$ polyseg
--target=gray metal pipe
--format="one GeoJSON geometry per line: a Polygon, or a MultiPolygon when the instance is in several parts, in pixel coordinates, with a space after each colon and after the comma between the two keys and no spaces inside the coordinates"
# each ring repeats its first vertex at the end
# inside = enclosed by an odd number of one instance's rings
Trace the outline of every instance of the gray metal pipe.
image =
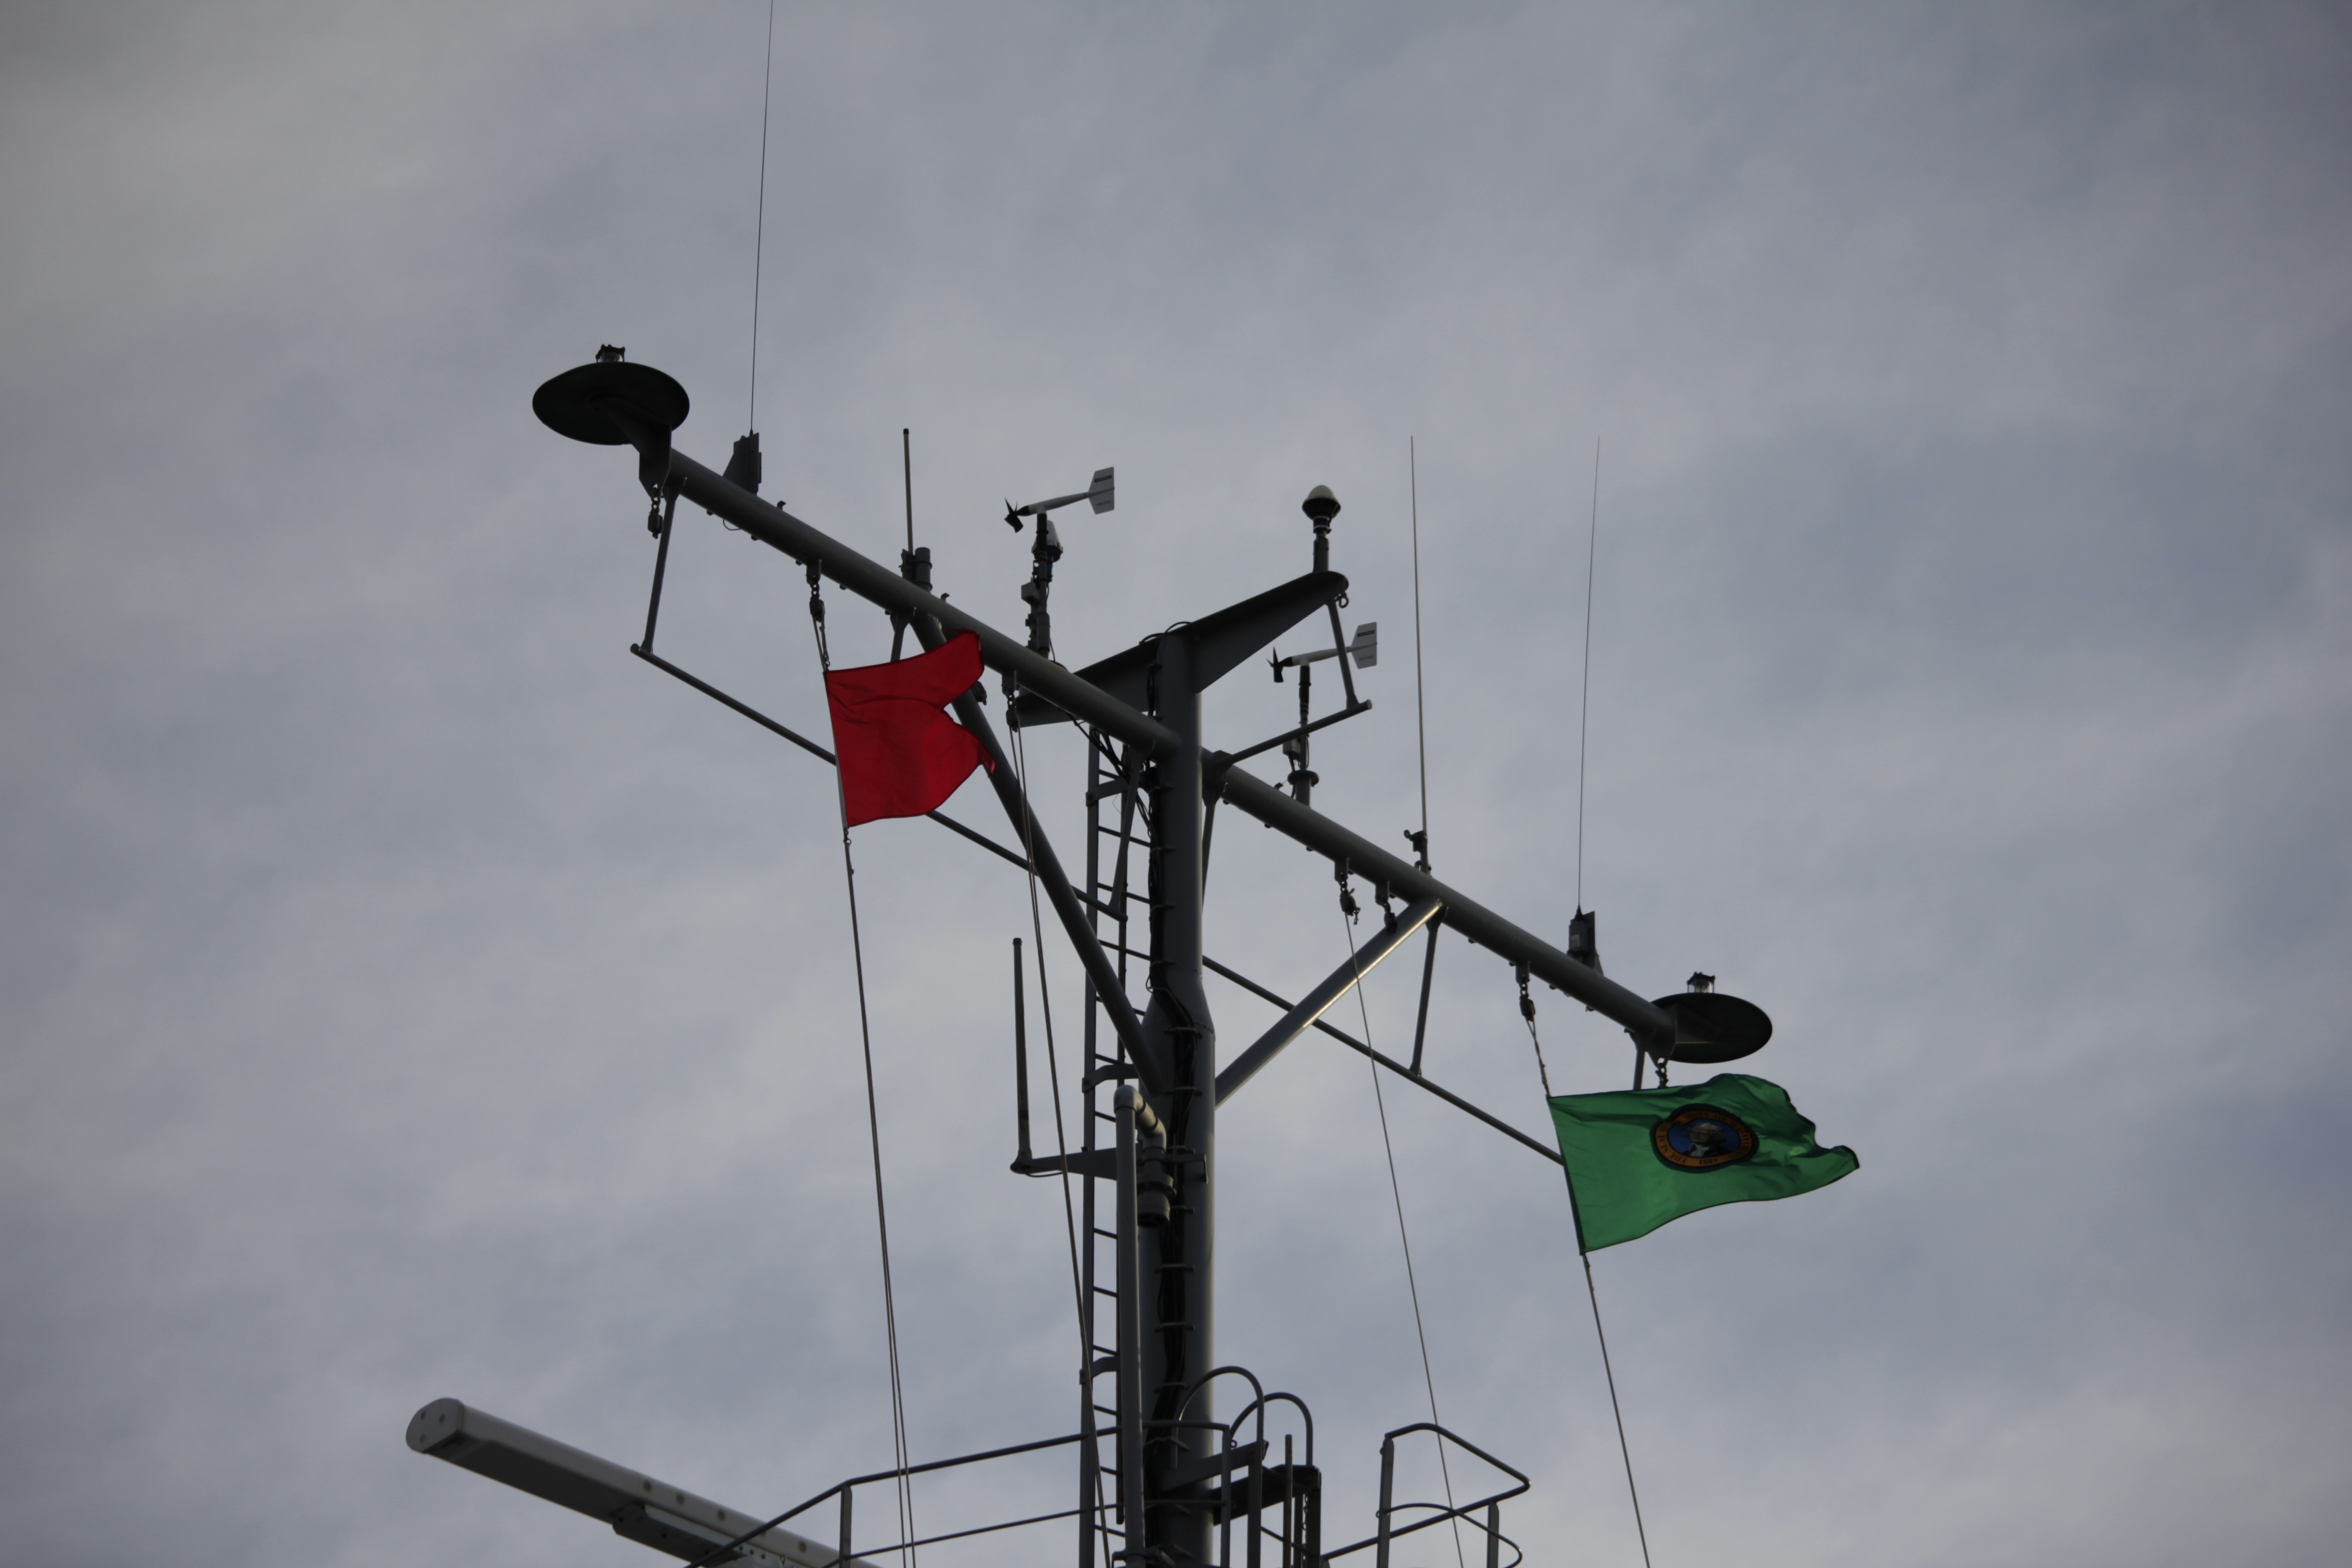
{"type": "Polygon", "coordinates": [[[1136,1213],[1139,1132],[1157,1126],[1157,1119],[1133,1085],[1121,1084],[1114,1094],[1116,1197],[1117,1339],[1116,1343],[1120,1502],[1125,1550],[1120,1555],[1131,1566],[1144,1563],[1147,1542],[1143,1444],[1143,1343],[1140,1251],[1136,1213]]]}
{"type": "MultiPolygon", "coordinates": [[[[1173,763],[1192,750],[1180,735],[957,607],[904,580],[897,574],[673,449],[668,472],[682,495],[803,564],[813,562],[843,589],[894,613],[933,617],[950,636],[969,630],[978,637],[988,667],[1017,676],[1023,687],[1108,733],[1173,763]]],[[[1675,1036],[1673,1021],[1664,1010],[1459,894],[1427,873],[1297,803],[1255,776],[1228,766],[1218,783],[1223,798],[1286,836],[1410,897],[1436,897],[1445,905],[1447,925],[1626,1027],[1642,1042],[1671,1049],[1675,1036]]],[[[1210,756],[1203,765],[1216,768],[1223,759],[1210,756]]]]}
{"type": "MultiPolygon", "coordinates": [[[[1038,880],[1078,958],[1095,983],[1098,1000],[1149,1088],[1159,1093],[1167,1084],[1166,1068],[1129,1000],[1079,900],[1023,792],[1011,759],[972,693],[967,690],[953,701],[957,719],[982,744],[992,762],[987,776],[1014,833],[1033,857],[1038,880]]],[[[936,619],[918,614],[911,622],[926,648],[935,648],[947,639],[936,619]]]]}
{"type": "Polygon", "coordinates": [[[1174,732],[958,607],[903,579],[896,573],[674,450],[668,472],[682,495],[803,564],[817,563],[824,575],[846,591],[898,615],[932,616],[950,636],[968,631],[979,637],[986,665],[1017,677],[1023,688],[1113,736],[1167,758],[1181,757],[1187,748],[1174,732]]]}
{"type": "Polygon", "coordinates": [[[605,1522],[624,1537],[686,1559],[745,1537],[755,1551],[792,1568],[877,1568],[848,1555],[846,1489],[842,1537],[837,1552],[780,1525],[757,1528],[761,1515],[746,1514],[448,1398],[435,1400],[415,1413],[406,1431],[409,1447],[605,1522]]]}
{"type": "Polygon", "coordinates": [[[1445,925],[1510,962],[1526,965],[1534,975],[1626,1027],[1641,1040],[1670,1049],[1675,1037],[1673,1019],[1665,1011],[1470,900],[1409,862],[1296,802],[1272,785],[1236,768],[1227,766],[1219,785],[1222,798],[1270,827],[1336,861],[1345,861],[1354,874],[1417,900],[1433,898],[1444,904],[1445,925]]]}
{"type": "Polygon", "coordinates": [[[1292,1006],[1279,1021],[1216,1076],[1215,1097],[1220,1105],[1309,1027],[1387,957],[1437,914],[1444,906],[1436,898],[1424,898],[1411,905],[1393,924],[1386,927],[1297,1004],[1292,1006]]]}
{"type": "MultiPolygon", "coordinates": [[[[1166,635],[1155,646],[1159,711],[1185,750],[1154,763],[1145,780],[1153,798],[1150,855],[1151,999],[1145,1009],[1144,1032],[1169,1068],[1163,1111],[1170,1144],[1188,1151],[1188,1160],[1171,1167],[1181,1193],[1169,1223],[1151,1229],[1144,1246],[1144,1268],[1155,1286],[1147,1300],[1145,1381],[1153,1391],[1153,1420],[1211,1420],[1213,1390],[1201,1390],[1187,1409],[1173,1397],[1216,1364],[1213,1310],[1216,1040],[1203,979],[1202,907],[1203,774],[1199,764],[1202,703],[1198,643],[1187,627],[1166,635]],[[1187,1173],[1192,1160],[1200,1163],[1197,1180],[1187,1173]]],[[[1176,1562],[1208,1563],[1212,1557],[1212,1510],[1199,1500],[1163,1499],[1150,1505],[1150,1544],[1169,1550],[1176,1562]]],[[[1150,1452],[1171,1468],[1207,1458],[1215,1446],[1213,1435],[1197,1425],[1166,1427],[1167,1441],[1152,1443],[1150,1452]]]]}

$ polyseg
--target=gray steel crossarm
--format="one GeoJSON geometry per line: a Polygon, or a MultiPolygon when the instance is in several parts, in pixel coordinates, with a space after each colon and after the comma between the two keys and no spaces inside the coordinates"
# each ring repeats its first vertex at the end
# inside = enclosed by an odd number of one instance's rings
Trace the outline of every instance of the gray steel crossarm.
{"type": "Polygon", "coordinates": [[[950,637],[968,630],[980,639],[984,661],[990,668],[1017,676],[1023,687],[1114,736],[1169,759],[1181,756],[1187,748],[1170,729],[1111,697],[974,616],[905,580],[896,573],[674,450],[668,470],[681,495],[802,563],[817,563],[822,573],[846,591],[896,614],[933,616],[950,637]]]}
{"type": "Polygon", "coordinates": [[[1444,905],[1444,923],[1477,945],[1486,947],[1626,1027],[1642,1043],[1671,1048],[1675,1037],[1674,1021],[1663,1008],[1553,948],[1406,861],[1286,795],[1272,785],[1232,765],[1222,754],[1207,759],[1213,773],[1211,788],[1236,808],[1336,862],[1345,861],[1354,874],[1413,900],[1434,899],[1444,905]]]}
{"type": "MultiPolygon", "coordinates": [[[[1087,914],[1092,898],[1082,903],[1025,799],[1010,758],[971,691],[964,692],[953,702],[959,721],[981,742],[992,761],[988,777],[1016,836],[1034,856],[1036,877],[1083,966],[1095,982],[1097,995],[1149,1090],[1164,1096],[1170,1085],[1166,1066],[1144,1034],[1139,1018],[1087,914]]],[[[940,647],[946,639],[936,619],[918,615],[911,623],[927,649],[940,647]]]]}
{"type": "Polygon", "coordinates": [[[1220,1105],[1316,1022],[1412,935],[1441,912],[1443,906],[1435,898],[1422,898],[1380,931],[1297,1004],[1289,1008],[1282,1019],[1217,1074],[1215,1099],[1220,1105]]]}
{"type": "MultiPolygon", "coordinates": [[[[895,573],[673,449],[668,472],[682,495],[803,564],[813,562],[845,590],[897,614],[931,616],[950,636],[969,630],[978,637],[988,667],[1017,676],[1024,687],[1107,732],[1171,761],[1181,760],[1189,748],[1173,731],[963,611],[908,582],[895,573]]],[[[1364,876],[1415,899],[1435,897],[1445,906],[1444,923],[1628,1028],[1643,1043],[1670,1049],[1675,1038],[1673,1020],[1664,1010],[1461,895],[1433,877],[1243,772],[1221,753],[1202,758],[1212,791],[1258,820],[1364,876]]]]}
{"type": "MultiPolygon", "coordinates": [[[[423,1406],[408,1426],[409,1447],[606,1522],[625,1537],[677,1557],[695,1557],[752,1529],[761,1517],[736,1510],[446,1397],[423,1406]]],[[[725,1561],[799,1568],[840,1568],[838,1543],[820,1542],[777,1525],[760,1531],[725,1561]]],[[[852,1556],[847,1568],[878,1568],[866,1559],[852,1556]]]]}

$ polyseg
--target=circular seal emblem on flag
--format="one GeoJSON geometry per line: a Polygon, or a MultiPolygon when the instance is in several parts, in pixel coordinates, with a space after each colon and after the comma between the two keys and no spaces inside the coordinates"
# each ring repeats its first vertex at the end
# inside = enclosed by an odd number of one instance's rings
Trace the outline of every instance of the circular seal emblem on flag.
{"type": "Polygon", "coordinates": [[[1755,1152],[1757,1142],[1754,1131],[1738,1117],[1712,1106],[1691,1104],[1657,1123],[1653,1131],[1653,1143],[1659,1159],[1674,1168],[1690,1171],[1711,1171],[1746,1160],[1755,1152]]]}

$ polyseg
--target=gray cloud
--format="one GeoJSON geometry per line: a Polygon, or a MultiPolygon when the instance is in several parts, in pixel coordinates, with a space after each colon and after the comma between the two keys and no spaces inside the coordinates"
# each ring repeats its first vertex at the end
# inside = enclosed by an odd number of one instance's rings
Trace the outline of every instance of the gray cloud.
{"type": "MultiPolygon", "coordinates": [[[[1664,992],[1696,965],[1774,1013],[1770,1075],[1864,1168],[1806,1202],[1712,1211],[1595,1259],[1659,1558],[2036,1563],[2329,1562],[2343,1533],[2346,1041],[2347,647],[2347,27],[2329,7],[2078,7],[784,9],[779,14],[759,405],[773,496],[870,553],[897,548],[899,426],[914,427],[918,526],[957,598],[1013,625],[1022,562],[996,508],[1118,465],[1120,510],[1072,525],[1055,623],[1074,663],[1305,565],[1304,489],[1339,490],[1339,559],[1386,642],[1370,714],[1328,737],[1321,805],[1378,838],[1414,821],[1405,437],[1419,439],[1434,837],[1441,872],[1555,935],[1572,909],[1583,534],[1594,437],[1603,445],[1584,885],[1612,973],[1664,992]]],[[[403,1448],[410,1410],[446,1393],[743,1506],[783,1505],[889,1453],[861,1097],[829,779],[804,758],[631,658],[650,559],[625,460],[556,441],[528,415],[530,388],[606,340],[678,375],[697,399],[680,445],[715,463],[745,417],[761,9],[19,9],[0,21],[0,1356],[9,1536],[26,1561],[645,1563],[642,1549],[403,1448]]],[[[1072,1352],[1058,1191],[1009,1177],[1005,944],[1027,927],[1020,878],[919,824],[880,824],[858,838],[915,1447],[938,1455],[1063,1430],[1072,1352]]],[[[1446,1418],[1536,1476],[1513,1514],[1539,1562],[1633,1557],[1612,1432],[1555,1169],[1394,1083],[1386,1098],[1446,1418]]],[[[1378,1433],[1425,1410],[1364,1066],[1308,1042],[1233,1102],[1224,1138],[1221,1351],[1315,1404],[1339,1538],[1369,1517],[1378,1433]]],[[[698,516],[677,542],[664,648],[800,729],[824,729],[795,574],[698,516]]],[[[1327,872],[1252,826],[1219,824],[1210,951],[1293,993],[1345,955],[1327,872]]],[[[1507,973],[1454,942],[1440,958],[1433,1070],[1531,1130],[1541,1110],[1507,973]]],[[[1622,1037],[1548,994],[1542,1033],[1560,1088],[1623,1082],[1622,1037]]],[[[1239,672],[1210,704],[1221,740],[1274,731],[1293,692],[1239,672]]],[[[1079,843],[1070,738],[1041,734],[1030,756],[1066,851],[1079,843]]],[[[1401,965],[1370,987],[1375,1038],[1409,1037],[1414,978],[1401,965]]],[[[887,628],[839,604],[840,657],[880,658],[887,628]]],[[[1230,987],[1214,993],[1228,1049],[1269,1016],[1230,987]]],[[[1075,1033],[1075,964],[1055,951],[1056,1026],[1075,1033]]]]}

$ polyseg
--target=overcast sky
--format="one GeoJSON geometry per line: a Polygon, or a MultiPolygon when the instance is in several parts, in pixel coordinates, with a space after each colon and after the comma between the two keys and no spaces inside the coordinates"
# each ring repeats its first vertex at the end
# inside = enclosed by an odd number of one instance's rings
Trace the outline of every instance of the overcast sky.
{"type": "MultiPolygon", "coordinates": [[[[757,385],[770,498],[876,556],[901,542],[899,429],[912,427],[915,526],[955,601],[1017,630],[1026,554],[997,513],[1117,465],[1118,509],[1067,521],[1055,627],[1074,666],[1307,569],[1306,489],[1338,490],[1335,561],[1382,638],[1370,714],[1318,738],[1318,806],[1382,843],[1417,821],[1408,438],[1417,445],[1431,818],[1439,874],[1555,941],[1577,901],[1578,687],[1597,441],[1600,473],[1582,888],[1611,975],[1660,995],[1701,968],[1774,1016],[1766,1075],[1863,1165],[1819,1195],[1712,1210],[1594,1258],[1656,1564],[2333,1564],[2352,1525],[2352,19],[2340,6],[814,6],[777,12],[757,385]]],[[[531,389],[608,342],[680,378],[696,402],[678,444],[714,467],[748,423],[764,5],[7,6],[0,40],[0,1500],[11,1562],[215,1565],[652,1564],[594,1523],[406,1450],[410,1412],[445,1394],[744,1509],[774,1509],[890,1460],[878,1268],[830,773],[633,658],[652,555],[630,461],[538,426],[531,389]]],[[[856,835],[912,1449],[927,1458],[1068,1431],[1076,1357],[1058,1185],[1012,1177],[1008,942],[1028,928],[1020,875],[929,824],[856,835]]],[[[1505,1519],[1538,1565],[1640,1560],[1558,1168],[1393,1079],[1385,1099],[1444,1419],[1534,1478],[1505,1519]]],[[[1380,1434],[1428,1414],[1368,1069],[1310,1037],[1221,1116],[1219,1352],[1313,1405],[1333,1544],[1369,1531],[1380,1434]]],[[[798,728],[825,726],[797,571],[688,508],[673,554],[662,651],[798,728]]],[[[1227,815],[1209,888],[1209,952],[1294,995],[1347,954],[1328,868],[1227,815]]],[[[1430,1072],[1530,1131],[1544,1113],[1507,968],[1449,937],[1438,962],[1430,1072]]],[[[1623,1087],[1622,1034],[1539,992],[1555,1087],[1623,1087]]],[[[1211,740],[1235,748],[1275,732],[1296,696],[1248,665],[1209,696],[1211,740]]],[[[1066,730],[1037,733],[1027,761],[1063,855],[1081,856],[1081,755],[1066,730]]],[[[1068,1506],[1059,1460],[988,1497],[919,1492],[924,1524],[1068,1506]]],[[[1409,1050],[1417,964],[1397,963],[1341,1018],[1409,1050]]],[[[836,595],[836,658],[885,657],[881,616],[836,595]]],[[[1075,963],[1047,953],[1066,1080],[1078,1028],[1075,963]]],[[[1213,980],[1226,1054],[1274,1014],[1213,980]]],[[[1063,1532],[927,1561],[1056,1562],[1063,1532]]],[[[1001,833],[978,784],[949,809],[1001,833]]]]}

